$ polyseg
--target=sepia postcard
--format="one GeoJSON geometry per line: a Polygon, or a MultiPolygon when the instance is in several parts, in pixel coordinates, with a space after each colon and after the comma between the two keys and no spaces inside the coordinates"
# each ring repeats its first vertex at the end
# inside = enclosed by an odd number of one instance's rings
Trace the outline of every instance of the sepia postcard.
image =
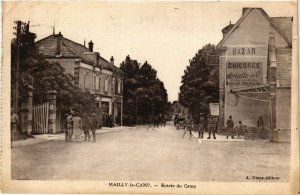
{"type": "Polygon", "coordinates": [[[146,194],[151,193],[168,194],[299,194],[299,163],[298,88],[298,26],[297,1],[86,1],[3,1],[2,6],[1,118],[1,193],[74,194],[146,194]]]}

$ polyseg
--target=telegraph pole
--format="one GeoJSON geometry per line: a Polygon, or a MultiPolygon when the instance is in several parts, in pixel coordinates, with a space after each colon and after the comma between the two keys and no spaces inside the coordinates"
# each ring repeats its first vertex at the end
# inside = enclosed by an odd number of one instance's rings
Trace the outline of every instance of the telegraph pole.
{"type": "Polygon", "coordinates": [[[20,55],[21,37],[21,21],[17,21],[17,26],[16,43],[16,47],[17,45],[16,52],[16,71],[15,86],[15,90],[14,92],[15,96],[14,109],[16,113],[18,113],[18,109],[19,93],[19,73],[20,59],[20,55]]]}

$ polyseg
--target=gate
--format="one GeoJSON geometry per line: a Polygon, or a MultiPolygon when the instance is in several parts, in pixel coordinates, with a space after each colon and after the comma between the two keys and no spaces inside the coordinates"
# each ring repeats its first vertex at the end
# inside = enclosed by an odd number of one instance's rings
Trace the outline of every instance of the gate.
{"type": "Polygon", "coordinates": [[[39,134],[48,133],[48,124],[49,106],[49,102],[47,102],[42,104],[36,105],[33,106],[33,116],[32,120],[33,124],[32,126],[33,130],[32,132],[35,134],[39,134]]]}

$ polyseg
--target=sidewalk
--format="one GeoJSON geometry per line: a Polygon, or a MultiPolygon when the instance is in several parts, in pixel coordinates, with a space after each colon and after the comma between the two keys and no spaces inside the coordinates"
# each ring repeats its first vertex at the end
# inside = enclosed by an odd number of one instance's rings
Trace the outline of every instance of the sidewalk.
{"type": "MultiPolygon", "coordinates": [[[[12,146],[15,147],[19,147],[28,145],[37,144],[43,142],[51,141],[56,140],[65,140],[65,133],[59,133],[57,134],[44,134],[34,135],[33,134],[34,138],[28,138],[24,140],[21,140],[13,141],[12,146]]],[[[117,127],[110,128],[108,127],[104,127],[100,129],[97,129],[96,132],[97,135],[100,134],[114,132],[127,129],[131,129],[135,127],[119,126],[117,127]]],[[[80,136],[84,137],[84,133],[80,136]]]]}
{"type": "Polygon", "coordinates": [[[216,134],[216,139],[213,139],[213,136],[211,136],[211,139],[207,139],[208,135],[208,133],[205,133],[203,139],[198,139],[198,132],[192,131],[193,136],[195,137],[200,144],[204,142],[245,142],[249,141],[254,142],[268,142],[268,140],[266,139],[247,140],[243,139],[244,138],[238,139],[235,137],[235,139],[232,139],[230,136],[227,140],[225,135],[220,135],[216,134]]]}

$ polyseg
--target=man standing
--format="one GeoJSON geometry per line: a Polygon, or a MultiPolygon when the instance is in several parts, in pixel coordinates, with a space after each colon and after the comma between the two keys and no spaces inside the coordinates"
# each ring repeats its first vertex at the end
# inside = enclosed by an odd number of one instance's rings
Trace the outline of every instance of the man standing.
{"type": "Polygon", "coordinates": [[[229,136],[233,137],[231,138],[234,139],[233,132],[234,123],[232,119],[232,116],[229,116],[229,120],[228,118],[226,125],[227,125],[227,135],[226,139],[228,139],[229,136]]]}
{"type": "Polygon", "coordinates": [[[182,137],[183,139],[185,135],[187,130],[188,130],[190,135],[189,139],[191,140],[193,125],[194,127],[193,121],[190,115],[189,115],[187,119],[183,122],[185,122],[185,129],[182,137]]]}
{"type": "Polygon", "coordinates": [[[82,120],[80,116],[79,118],[79,114],[80,113],[76,112],[74,117],[72,118],[73,132],[75,137],[75,141],[80,142],[82,141],[79,139],[81,134],[82,134],[82,120]]]}
{"type": "Polygon", "coordinates": [[[216,117],[212,117],[214,116],[209,115],[207,120],[207,124],[208,128],[209,136],[207,139],[211,139],[211,134],[213,134],[213,138],[216,139],[215,133],[216,133],[218,126],[218,118],[216,117]]]}
{"type": "Polygon", "coordinates": [[[67,130],[66,136],[67,136],[66,140],[67,142],[71,142],[72,141],[73,129],[72,120],[74,113],[74,111],[71,111],[69,115],[67,116],[66,121],[66,125],[67,129],[66,132],[67,130]]]}
{"type": "Polygon", "coordinates": [[[91,142],[95,143],[96,141],[96,136],[95,131],[96,133],[97,125],[98,127],[100,122],[99,119],[97,119],[95,112],[93,112],[91,118],[91,130],[93,138],[93,141],[91,142]]]}
{"type": "Polygon", "coordinates": [[[90,127],[90,120],[89,116],[85,113],[83,115],[82,122],[82,126],[85,136],[85,137],[84,141],[88,141],[89,143],[90,139],[90,135],[89,133],[90,127]]]}
{"type": "Polygon", "coordinates": [[[198,138],[203,139],[203,137],[205,126],[206,125],[205,122],[205,118],[201,112],[200,114],[199,125],[198,134],[198,138]]]}

